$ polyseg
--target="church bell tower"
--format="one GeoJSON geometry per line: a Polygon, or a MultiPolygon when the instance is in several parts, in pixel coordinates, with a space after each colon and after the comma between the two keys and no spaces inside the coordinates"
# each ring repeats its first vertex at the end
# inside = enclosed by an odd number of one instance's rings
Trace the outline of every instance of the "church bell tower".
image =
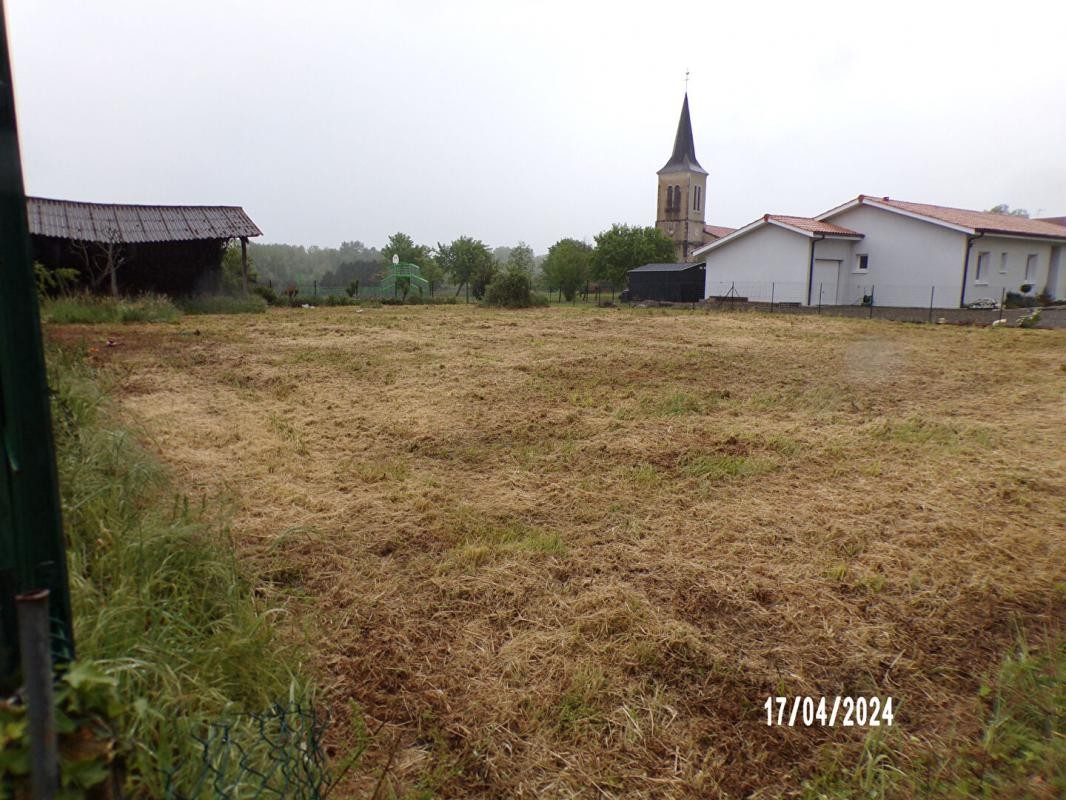
{"type": "Polygon", "coordinates": [[[695,154],[688,99],[686,92],[676,133],[673,152],[669,160],[658,172],[658,192],[656,226],[675,242],[677,262],[689,261],[693,251],[704,243],[706,172],[697,160],[695,154]]]}

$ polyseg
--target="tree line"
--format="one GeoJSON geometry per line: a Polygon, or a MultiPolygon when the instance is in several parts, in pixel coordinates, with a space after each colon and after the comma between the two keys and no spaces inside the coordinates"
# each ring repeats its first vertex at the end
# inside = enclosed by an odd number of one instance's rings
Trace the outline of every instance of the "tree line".
{"type": "Polygon", "coordinates": [[[399,261],[416,264],[433,292],[447,284],[458,294],[466,290],[475,298],[481,299],[487,287],[498,274],[516,273],[526,276],[533,285],[548,291],[559,291],[569,300],[591,283],[622,289],[626,284],[628,271],[645,263],[674,261],[674,244],[657,228],[617,224],[595,236],[593,244],[573,238],[563,238],[551,246],[546,255],[538,256],[523,241],[514,246],[492,249],[481,240],[468,236],[461,236],[450,243],[416,244],[410,236],[402,232],[394,233],[380,250],[356,241],[342,243],[339,248],[306,247],[280,244],[250,244],[250,254],[260,281],[271,281],[280,286],[318,281],[324,286],[338,287],[373,284],[380,280],[395,255],[399,261]]]}

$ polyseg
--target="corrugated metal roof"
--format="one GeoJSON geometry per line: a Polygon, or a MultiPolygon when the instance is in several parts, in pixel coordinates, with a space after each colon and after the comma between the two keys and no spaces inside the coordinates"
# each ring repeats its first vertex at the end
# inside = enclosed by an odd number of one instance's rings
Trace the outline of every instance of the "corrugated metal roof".
{"type": "Polygon", "coordinates": [[[262,232],[239,206],[156,206],[90,203],[32,197],[27,197],[27,208],[30,234],[83,241],[125,243],[183,241],[261,236],[262,232]]]}
{"type": "Polygon", "coordinates": [[[647,264],[629,271],[630,272],[668,272],[681,271],[704,266],[703,262],[695,263],[659,263],[647,264]]]}

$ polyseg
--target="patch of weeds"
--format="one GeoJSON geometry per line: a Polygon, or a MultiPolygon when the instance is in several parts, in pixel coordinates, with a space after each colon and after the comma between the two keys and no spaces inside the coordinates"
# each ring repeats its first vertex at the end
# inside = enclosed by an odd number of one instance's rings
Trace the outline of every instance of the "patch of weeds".
{"type": "Polygon", "coordinates": [[[885,421],[873,427],[870,432],[875,439],[910,445],[935,445],[949,447],[969,443],[985,447],[993,446],[993,438],[990,431],[983,429],[949,425],[930,420],[912,417],[901,421],[885,421]]]}
{"type": "Polygon", "coordinates": [[[750,477],[769,473],[778,468],[772,460],[762,457],[721,454],[686,457],[681,464],[681,470],[687,475],[708,480],[724,480],[750,477]]]}
{"type": "Polygon", "coordinates": [[[186,314],[193,315],[220,314],[260,314],[265,313],[267,306],[267,300],[259,294],[254,293],[246,296],[216,295],[199,295],[179,298],[176,303],[186,314]]]}
{"type": "Polygon", "coordinates": [[[463,513],[453,529],[457,540],[448,560],[453,565],[463,567],[478,567],[500,555],[512,554],[563,555],[567,552],[565,542],[557,532],[546,531],[518,520],[487,520],[470,513],[463,513]]]}
{"type": "Polygon", "coordinates": [[[364,483],[375,483],[385,481],[403,481],[409,476],[409,468],[404,462],[395,460],[386,460],[384,461],[356,462],[349,465],[346,471],[364,483]]]}
{"type": "Polygon", "coordinates": [[[831,580],[837,582],[843,582],[848,574],[848,565],[843,562],[835,562],[826,570],[826,576],[831,580]]]}
{"type": "Polygon", "coordinates": [[[145,294],[135,297],[113,298],[85,293],[43,300],[41,307],[41,317],[44,322],[58,324],[142,323],[147,322],[177,322],[183,314],[165,295],[145,294]]]}
{"type": "Polygon", "coordinates": [[[788,456],[796,455],[804,449],[805,445],[797,440],[787,436],[779,434],[773,434],[765,438],[765,446],[770,449],[783,455],[788,456]]]}
{"type": "Polygon", "coordinates": [[[800,796],[802,800],[850,800],[854,798],[868,798],[872,800],[881,800],[898,796],[896,792],[904,773],[892,763],[899,758],[894,749],[890,747],[883,729],[874,728],[865,738],[857,763],[850,769],[834,758],[822,768],[821,773],[805,783],[800,796]]]}
{"type": "Polygon", "coordinates": [[[676,416],[690,414],[707,414],[719,407],[721,400],[729,397],[729,392],[718,392],[706,395],[696,395],[684,392],[675,392],[664,398],[658,398],[642,401],[643,408],[652,416],[676,416]]]}
{"type": "Polygon", "coordinates": [[[629,481],[645,488],[651,488],[661,485],[663,481],[663,476],[656,466],[648,463],[643,463],[629,468],[627,477],[629,481]]]}
{"type": "Polygon", "coordinates": [[[561,732],[573,732],[603,722],[603,715],[599,707],[599,697],[606,684],[606,679],[602,671],[592,668],[583,668],[573,675],[568,686],[559,699],[556,709],[556,725],[561,732]]]}
{"type": "Polygon", "coordinates": [[[269,426],[271,430],[286,440],[292,443],[297,454],[305,456],[310,453],[302,436],[291,423],[277,414],[271,414],[269,421],[269,426]]]}

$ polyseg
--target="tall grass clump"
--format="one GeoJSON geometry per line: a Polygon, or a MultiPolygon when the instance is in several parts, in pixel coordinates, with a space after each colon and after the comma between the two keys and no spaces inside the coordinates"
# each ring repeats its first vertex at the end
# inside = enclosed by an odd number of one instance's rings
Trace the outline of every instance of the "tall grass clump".
{"type": "Polygon", "coordinates": [[[197,295],[178,298],[177,303],[181,310],[190,315],[219,314],[236,314],[265,313],[268,303],[267,299],[259,293],[253,293],[245,296],[220,294],[216,295],[197,295]]]}
{"type": "Polygon", "coordinates": [[[134,796],[163,796],[163,771],[173,769],[194,771],[201,767],[201,752],[192,733],[229,714],[262,710],[303,688],[292,673],[292,653],[275,639],[263,609],[258,608],[250,580],[237,563],[226,530],[172,489],[160,464],[117,419],[100,379],[77,352],[52,348],[48,355],[58,465],[71,579],[74,630],[79,657],[116,678],[124,709],[116,722],[129,749],[127,767],[134,796]]]}
{"type": "Polygon", "coordinates": [[[181,311],[165,295],[145,294],[134,297],[118,298],[82,293],[42,299],[41,316],[44,322],[58,324],[89,324],[155,322],[174,322],[180,319],[181,311]]]}

